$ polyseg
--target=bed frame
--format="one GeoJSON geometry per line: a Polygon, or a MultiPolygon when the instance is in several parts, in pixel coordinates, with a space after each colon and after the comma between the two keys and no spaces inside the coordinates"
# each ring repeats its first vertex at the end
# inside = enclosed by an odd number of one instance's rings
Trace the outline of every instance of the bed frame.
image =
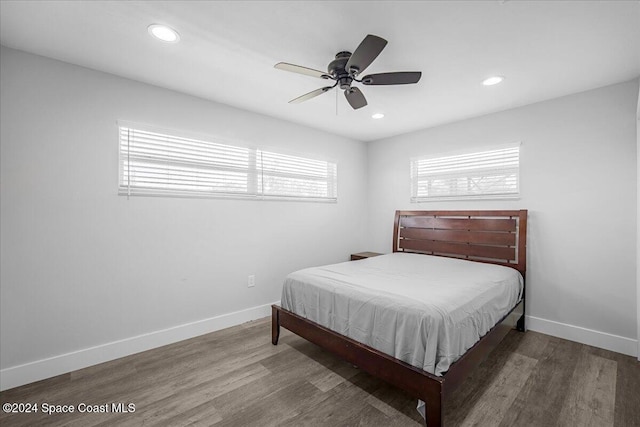
{"type": "MultiPolygon", "coordinates": [[[[479,365],[514,327],[521,331],[525,331],[525,301],[524,297],[514,308],[471,348],[455,362],[443,376],[436,376],[310,321],[276,305],[272,305],[272,344],[277,345],[281,326],[333,353],[372,375],[404,390],[411,395],[424,401],[426,405],[426,423],[428,427],[443,426],[443,404],[454,389],[458,387],[475,367],[479,365]]],[[[393,252],[406,252],[459,258],[508,266],[516,269],[526,278],[526,242],[527,210],[486,210],[482,211],[396,211],[393,238],[393,252]]]]}

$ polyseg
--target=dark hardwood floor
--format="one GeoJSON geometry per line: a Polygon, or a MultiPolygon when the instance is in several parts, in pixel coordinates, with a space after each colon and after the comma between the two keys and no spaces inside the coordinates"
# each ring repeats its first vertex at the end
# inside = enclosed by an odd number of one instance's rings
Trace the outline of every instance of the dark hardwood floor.
{"type": "MultiPolygon", "coordinates": [[[[418,426],[424,424],[415,409],[416,401],[402,392],[364,373],[283,329],[279,346],[271,345],[270,319],[264,319],[2,392],[0,398],[2,403],[39,403],[38,414],[0,414],[0,426],[86,426],[193,425],[212,426],[418,426]],[[79,403],[90,405],[135,404],[135,411],[126,413],[77,413],[79,403]],[[54,405],[74,405],[76,413],[45,415],[41,410],[43,403],[54,405]]],[[[445,404],[445,426],[532,426],[627,427],[640,426],[640,364],[633,358],[533,332],[521,333],[513,330],[503,342],[445,404]]]]}

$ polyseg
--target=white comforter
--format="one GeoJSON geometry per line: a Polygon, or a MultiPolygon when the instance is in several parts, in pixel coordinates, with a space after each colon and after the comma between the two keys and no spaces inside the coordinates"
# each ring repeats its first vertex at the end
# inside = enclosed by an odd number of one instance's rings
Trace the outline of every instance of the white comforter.
{"type": "Polygon", "coordinates": [[[515,306],[521,298],[523,279],[517,270],[507,267],[455,259],[417,254],[394,253],[362,260],[305,269],[292,273],[285,279],[281,302],[282,307],[312,321],[435,375],[441,375],[515,306]]]}

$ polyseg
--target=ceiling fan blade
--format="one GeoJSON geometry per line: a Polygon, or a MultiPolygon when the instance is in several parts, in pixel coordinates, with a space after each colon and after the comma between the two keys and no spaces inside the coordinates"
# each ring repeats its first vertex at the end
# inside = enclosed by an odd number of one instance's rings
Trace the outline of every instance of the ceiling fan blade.
{"type": "Polygon", "coordinates": [[[368,75],[362,78],[362,83],[366,85],[388,85],[411,84],[417,83],[421,77],[421,72],[391,72],[389,73],[381,73],[368,75]]]}
{"type": "Polygon", "coordinates": [[[315,77],[327,79],[331,77],[325,72],[301,66],[288,63],[280,62],[275,65],[274,68],[287,71],[296,73],[310,76],[315,77]]]}
{"type": "Polygon", "coordinates": [[[386,45],[387,41],[380,37],[373,35],[367,35],[353,53],[347,63],[345,69],[354,75],[356,75],[364,71],[375,59],[379,55],[386,45]]]}
{"type": "Polygon", "coordinates": [[[363,94],[359,89],[355,87],[348,88],[344,92],[347,100],[353,109],[358,109],[363,107],[367,105],[367,102],[363,94]]]}
{"type": "Polygon", "coordinates": [[[326,87],[320,88],[308,93],[291,100],[289,103],[297,104],[308,100],[324,93],[333,88],[333,86],[330,86],[326,87]]]}

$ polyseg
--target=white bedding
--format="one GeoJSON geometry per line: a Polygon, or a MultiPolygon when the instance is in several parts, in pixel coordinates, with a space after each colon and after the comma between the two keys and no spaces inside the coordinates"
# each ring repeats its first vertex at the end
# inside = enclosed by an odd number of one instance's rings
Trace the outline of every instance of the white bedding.
{"type": "Polygon", "coordinates": [[[282,307],[312,321],[435,375],[441,375],[515,306],[521,298],[523,279],[519,272],[513,268],[456,259],[408,253],[394,253],[367,259],[305,269],[292,273],[285,278],[281,302],[282,307]]]}

